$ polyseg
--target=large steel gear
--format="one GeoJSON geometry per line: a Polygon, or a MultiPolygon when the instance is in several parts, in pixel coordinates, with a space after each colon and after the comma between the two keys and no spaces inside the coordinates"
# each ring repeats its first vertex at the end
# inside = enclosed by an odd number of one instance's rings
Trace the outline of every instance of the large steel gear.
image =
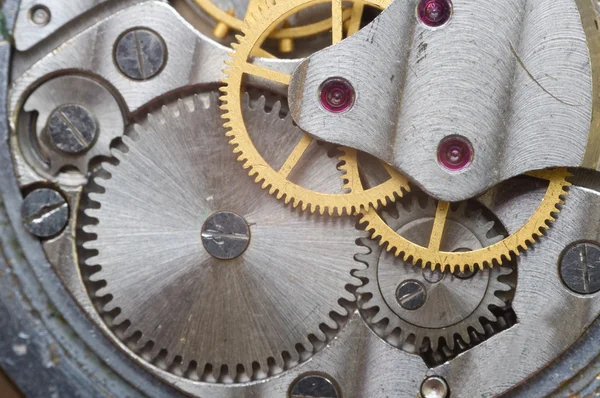
{"type": "MultiPolygon", "coordinates": [[[[229,130],[227,134],[240,162],[252,177],[272,194],[288,203],[311,212],[328,213],[332,215],[353,214],[369,207],[378,208],[394,201],[409,189],[407,179],[391,167],[387,168],[391,178],[376,186],[363,190],[355,189],[350,192],[339,194],[324,193],[295,184],[288,178],[313,142],[312,138],[305,134],[295,140],[293,150],[287,153],[285,162],[279,167],[269,163],[258,149],[249,131],[243,115],[243,107],[242,94],[244,90],[244,74],[252,74],[278,84],[289,84],[289,75],[247,63],[255,48],[259,47],[268,35],[284,19],[305,6],[326,3],[332,0],[295,0],[275,3],[269,6],[258,15],[249,17],[247,26],[243,28],[239,43],[232,45],[235,50],[232,54],[233,59],[228,62],[227,76],[224,80],[225,86],[222,95],[225,125],[229,130]]],[[[333,42],[342,38],[343,24],[340,11],[339,15],[334,12],[333,25],[333,42]]],[[[382,9],[389,3],[384,0],[373,0],[364,3],[382,9]]],[[[350,164],[347,169],[356,167],[350,164]]]]}
{"type": "MultiPolygon", "coordinates": [[[[438,202],[436,221],[431,228],[429,239],[422,242],[411,241],[396,231],[387,219],[374,210],[365,211],[361,215],[360,224],[388,251],[405,261],[434,269],[439,266],[443,270],[483,269],[486,265],[492,267],[508,259],[513,255],[519,255],[536,243],[536,239],[542,236],[555,220],[568,193],[567,189],[571,184],[566,180],[571,174],[565,169],[532,172],[528,174],[530,177],[548,181],[546,193],[536,210],[520,229],[501,240],[469,251],[453,252],[445,250],[439,246],[445,238],[444,221],[450,205],[444,202],[438,202]],[[436,240],[436,245],[431,244],[436,240]]],[[[341,159],[343,163],[342,169],[345,173],[346,189],[362,189],[361,174],[368,174],[373,162],[366,162],[360,167],[357,150],[345,149],[341,159]]]]}
{"type": "MultiPolygon", "coordinates": [[[[101,207],[87,209],[86,214],[98,221],[83,228],[96,237],[84,244],[87,249],[97,251],[97,255],[87,260],[88,266],[101,266],[100,270],[90,276],[91,281],[106,284],[93,295],[105,298],[101,310],[105,315],[120,310],[110,324],[122,333],[123,340],[137,348],[143,356],[168,368],[178,366],[204,381],[236,382],[260,379],[288,369],[310,357],[337,331],[349,314],[342,301],[352,302],[355,297],[344,288],[352,279],[350,274],[358,231],[351,217],[334,218],[303,213],[276,200],[249,179],[236,163],[221,126],[215,98],[194,97],[150,115],[146,123],[135,126],[135,134],[123,138],[124,149],[112,151],[119,165],[104,164],[110,178],[94,178],[103,191],[89,193],[90,199],[99,203],[101,207]]],[[[269,114],[258,106],[244,111],[252,134],[262,134],[275,129],[281,135],[294,134],[296,129],[291,122],[280,118],[278,105],[269,114]]],[[[326,190],[331,182],[340,183],[337,170],[325,168],[316,186],[326,190]]],[[[277,144],[265,148],[265,155],[279,156],[277,144]]]]}
{"type": "MultiPolygon", "coordinates": [[[[501,292],[508,292],[513,288],[501,278],[514,272],[510,267],[502,266],[474,272],[456,273],[422,270],[400,260],[381,248],[375,240],[363,239],[359,244],[369,249],[369,254],[357,254],[357,260],[365,265],[353,274],[366,283],[357,289],[361,314],[374,331],[388,342],[399,348],[409,340],[417,351],[428,345],[435,352],[442,344],[454,351],[458,336],[467,345],[472,343],[472,329],[481,335],[485,334],[482,318],[494,323],[498,318],[491,310],[492,306],[503,309],[508,303],[496,295],[501,292]]],[[[487,246],[502,240],[495,222],[468,208],[466,203],[448,212],[447,235],[443,248],[449,252],[471,250],[487,246]]],[[[422,244],[428,240],[428,233],[434,222],[436,210],[435,201],[412,194],[412,198],[396,203],[395,208],[382,212],[389,228],[422,244]]]]}

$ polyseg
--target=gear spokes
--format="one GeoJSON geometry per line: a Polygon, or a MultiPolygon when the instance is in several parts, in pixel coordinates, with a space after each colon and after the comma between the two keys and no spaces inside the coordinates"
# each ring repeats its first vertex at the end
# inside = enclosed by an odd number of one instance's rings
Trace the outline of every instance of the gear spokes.
{"type": "MultiPolygon", "coordinates": [[[[373,209],[361,213],[360,224],[389,252],[408,262],[433,269],[439,268],[443,271],[459,271],[482,269],[486,266],[491,267],[525,251],[534,244],[555,219],[568,193],[567,187],[571,185],[566,179],[571,175],[565,168],[527,173],[529,177],[547,181],[548,185],[546,192],[538,207],[531,216],[520,228],[501,240],[481,248],[468,251],[451,252],[443,250],[441,245],[444,238],[446,222],[451,203],[438,202],[428,240],[420,244],[411,241],[395,230],[385,216],[373,209]]],[[[356,150],[349,150],[341,157],[346,163],[346,170],[347,189],[361,189],[362,183],[356,150]]]]}
{"type": "MultiPolygon", "coordinates": [[[[268,35],[286,17],[305,6],[326,3],[332,0],[292,0],[269,5],[258,15],[249,17],[248,24],[243,30],[238,43],[231,46],[235,49],[231,60],[227,61],[229,67],[226,71],[225,87],[221,88],[225,123],[225,127],[229,129],[227,133],[235,153],[239,154],[238,159],[252,177],[273,195],[296,207],[312,212],[327,213],[331,215],[354,214],[363,210],[387,205],[403,195],[403,191],[409,191],[407,179],[398,172],[390,170],[390,178],[379,185],[365,189],[352,189],[351,192],[325,193],[313,190],[290,181],[290,176],[315,140],[306,134],[298,138],[281,167],[275,167],[265,160],[248,131],[243,115],[243,106],[242,95],[245,75],[250,75],[280,86],[289,85],[290,75],[250,63],[249,60],[255,48],[259,47],[268,35]]],[[[342,2],[332,1],[332,43],[342,40],[343,35],[343,18],[335,18],[341,14],[342,2]]],[[[379,8],[385,8],[389,1],[371,0],[364,3],[379,8]]],[[[352,169],[352,164],[346,164],[345,168],[352,169]]]]}
{"type": "MultiPolygon", "coordinates": [[[[354,217],[331,217],[301,213],[275,200],[250,180],[235,162],[235,157],[224,138],[215,96],[210,99],[197,97],[186,99],[149,116],[147,121],[135,127],[131,137],[125,136],[121,147],[112,152],[119,164],[104,164],[102,174],[94,178],[94,184],[103,188],[88,194],[95,204],[84,211],[94,220],[81,227],[90,236],[83,246],[94,253],[85,263],[93,272],[88,279],[101,287],[92,294],[101,299],[99,312],[110,315],[109,325],[118,330],[120,338],[151,362],[166,369],[175,366],[206,382],[240,382],[262,379],[296,366],[324,347],[348,319],[354,296],[345,288],[352,280],[355,240],[366,233],[356,230],[354,217]]],[[[245,110],[252,135],[259,135],[274,127],[282,133],[294,134],[297,129],[289,120],[280,118],[277,106],[269,113],[257,106],[245,110]]],[[[322,184],[340,183],[335,167],[330,176],[323,176],[322,184]]],[[[277,145],[265,150],[270,157],[277,157],[277,145]]],[[[338,161],[334,158],[328,158],[327,165],[338,161]]]]}
{"type": "MultiPolygon", "coordinates": [[[[508,278],[514,271],[514,263],[484,270],[453,272],[416,268],[387,252],[371,239],[361,239],[357,245],[367,248],[369,252],[356,254],[356,259],[363,265],[353,272],[362,284],[357,288],[358,304],[362,317],[378,335],[394,346],[419,353],[430,351],[436,352],[444,346],[452,351],[460,350],[460,346],[470,346],[480,341],[487,333],[484,325],[496,323],[499,314],[506,309],[514,291],[511,280],[517,277],[508,278]]],[[[447,219],[449,239],[444,242],[444,249],[452,251],[461,251],[488,246],[501,240],[504,232],[498,223],[470,202],[448,208],[447,219]]],[[[428,230],[434,222],[436,207],[435,201],[412,194],[410,198],[405,198],[394,205],[394,213],[386,217],[391,228],[408,236],[416,242],[426,241],[429,237],[428,230]]]]}

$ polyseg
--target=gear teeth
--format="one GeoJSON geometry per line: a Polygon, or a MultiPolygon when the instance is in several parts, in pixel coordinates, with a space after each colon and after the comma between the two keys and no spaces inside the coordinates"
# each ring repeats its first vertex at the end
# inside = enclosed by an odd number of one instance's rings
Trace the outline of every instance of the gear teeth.
{"type": "MultiPolygon", "coordinates": [[[[373,324],[377,324],[389,318],[380,310],[372,317],[371,321],[373,324]]],[[[381,307],[378,302],[373,304],[379,304],[372,307],[371,308],[377,308],[381,309],[381,307]]],[[[368,309],[370,308],[365,308],[368,309]]]]}
{"type": "MultiPolygon", "coordinates": [[[[273,105],[270,112],[268,113],[276,115],[278,116],[280,113],[282,108],[282,104],[281,101],[276,101],[273,105]]],[[[289,120],[287,117],[285,120],[289,120]]]]}
{"type": "MultiPolygon", "coordinates": [[[[262,95],[255,107],[250,106],[246,99],[247,93],[241,95],[243,81],[242,77],[244,68],[257,39],[261,39],[252,28],[248,28],[242,32],[244,36],[236,37],[238,42],[232,55],[232,60],[225,72],[226,76],[222,81],[226,84],[222,89],[223,115],[224,125],[227,129],[226,136],[231,138],[230,143],[236,148],[233,153],[240,153],[239,161],[243,163],[244,168],[248,168],[254,171],[250,176],[255,176],[255,180],[279,199],[286,198],[295,207],[302,204],[302,208],[312,213],[326,214],[341,216],[345,214],[352,215],[356,212],[372,207],[377,208],[395,200],[403,195],[403,190],[409,191],[408,182],[403,178],[394,178],[372,189],[361,192],[351,192],[335,194],[326,194],[310,190],[292,183],[274,170],[264,160],[255,148],[244,123],[243,109],[263,108],[266,100],[262,95]]],[[[290,115],[286,119],[293,125],[290,115]]],[[[253,18],[264,19],[263,15],[253,18]]]]}
{"type": "Polygon", "coordinates": [[[490,221],[482,225],[482,227],[487,233],[491,232],[494,227],[496,223],[494,221],[490,221]]]}
{"type": "Polygon", "coordinates": [[[388,225],[393,224],[396,222],[397,222],[397,217],[396,217],[391,213],[388,211],[384,210],[381,212],[381,216],[382,218],[388,225]]]}
{"type": "Polygon", "coordinates": [[[172,366],[174,362],[175,358],[176,355],[172,352],[167,351],[167,354],[164,360],[164,361],[167,366],[167,368],[172,366]]]}
{"type": "Polygon", "coordinates": [[[398,326],[391,320],[389,320],[389,322],[385,327],[382,332],[382,334],[386,336],[390,336],[394,331],[394,330],[398,329],[398,326]]]}
{"type": "Polygon", "coordinates": [[[161,351],[161,349],[158,345],[154,344],[153,344],[148,354],[149,357],[152,362],[156,360],[159,355],[161,351]]]}
{"type": "MultiPolygon", "coordinates": [[[[440,339],[441,341],[442,337],[434,337],[436,338],[432,338],[429,340],[432,351],[438,351],[440,346],[440,339]]],[[[418,349],[419,348],[422,346],[422,341],[420,338],[419,341],[415,341],[415,345],[418,349]],[[417,344],[420,340],[421,344],[417,344]]],[[[446,341],[447,344],[450,345],[450,342],[446,341]]]]}
{"type": "MultiPolygon", "coordinates": [[[[111,300],[102,307],[102,311],[107,313],[112,311],[119,307],[117,305],[113,300],[111,300]]],[[[105,290],[107,289],[100,289],[95,292],[96,297],[103,297],[108,295],[109,293],[105,290]]],[[[133,334],[133,330],[131,330],[129,335],[133,334]]]]}
{"type": "MultiPolygon", "coordinates": [[[[356,289],[355,294],[359,297],[358,302],[359,311],[365,320],[378,335],[395,347],[402,348],[408,343],[414,345],[416,350],[430,349],[436,352],[443,349],[448,352],[466,349],[465,344],[459,344],[459,338],[471,345],[469,330],[478,331],[481,335],[485,335],[484,320],[496,322],[497,318],[488,306],[506,308],[507,303],[494,293],[509,292],[514,288],[499,279],[514,272],[510,267],[497,267],[490,271],[490,280],[487,286],[484,300],[470,318],[459,324],[465,326],[451,326],[441,329],[419,328],[403,320],[388,306],[378,287],[377,276],[372,267],[380,261],[381,245],[406,262],[414,260],[411,254],[402,251],[383,242],[372,240],[357,240],[357,246],[369,248],[370,252],[357,254],[354,259],[361,264],[365,264],[366,268],[355,267],[352,275],[366,283],[356,289]]],[[[406,200],[396,203],[397,216],[392,216],[393,212],[386,209],[391,229],[395,230],[414,218],[413,212],[418,211],[431,215],[435,213],[436,204],[429,198],[426,203],[414,197],[410,200],[406,200]],[[404,213],[406,218],[401,218],[404,213]]],[[[468,229],[476,229],[488,244],[490,239],[486,236],[492,228],[484,219],[475,213],[468,213],[468,208],[454,207],[453,213],[456,218],[462,213],[472,221],[468,229]]],[[[474,264],[433,264],[420,261],[416,263],[422,267],[454,270],[458,269],[475,271],[478,267],[474,264]]],[[[375,235],[378,230],[372,230],[371,235],[375,235]]],[[[367,232],[370,226],[367,221],[367,232]]],[[[486,264],[490,267],[494,264],[486,264]]]]}
{"type": "Polygon", "coordinates": [[[312,352],[314,348],[312,343],[309,341],[308,337],[303,337],[301,341],[299,343],[302,348],[306,351],[308,352],[312,352]]]}
{"type": "MultiPolygon", "coordinates": [[[[337,330],[339,327],[338,323],[334,320],[330,318],[326,318],[324,322],[325,325],[334,330],[337,330]]],[[[345,312],[341,306],[338,306],[337,312],[340,312],[340,310],[345,312]]]]}
{"type": "Polygon", "coordinates": [[[123,325],[127,320],[123,312],[121,312],[115,316],[112,320],[113,325],[118,326],[123,325]]]}
{"type": "MultiPolygon", "coordinates": [[[[354,302],[356,299],[354,295],[349,292],[346,291],[342,293],[340,298],[341,298],[349,302],[354,302]]],[[[342,306],[340,306],[339,311],[340,315],[344,316],[348,316],[349,314],[347,309],[342,306]]]]}
{"type": "Polygon", "coordinates": [[[485,334],[485,329],[483,325],[479,322],[478,322],[473,325],[472,326],[478,334],[483,335],[485,334]]]}
{"type": "Polygon", "coordinates": [[[327,340],[327,337],[323,331],[318,328],[313,332],[315,336],[319,341],[324,342],[327,340]]]}

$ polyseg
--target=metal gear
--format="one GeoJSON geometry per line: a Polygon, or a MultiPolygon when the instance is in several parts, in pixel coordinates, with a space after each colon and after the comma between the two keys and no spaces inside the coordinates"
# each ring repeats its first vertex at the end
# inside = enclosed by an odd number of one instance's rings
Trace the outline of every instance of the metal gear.
{"type": "MultiPolygon", "coordinates": [[[[324,3],[332,0],[294,0],[271,4],[258,15],[249,17],[237,44],[231,45],[235,50],[232,54],[233,59],[226,62],[230,65],[225,72],[227,76],[224,80],[225,86],[221,88],[225,123],[225,127],[229,129],[227,133],[235,153],[239,154],[238,159],[251,176],[273,195],[296,207],[322,214],[326,212],[332,215],[352,214],[371,207],[376,208],[387,205],[403,195],[403,191],[409,191],[408,180],[390,166],[386,167],[391,178],[376,186],[362,190],[357,185],[351,192],[336,194],[325,193],[312,189],[308,189],[292,182],[288,178],[314,140],[305,133],[293,143],[294,147],[280,168],[268,163],[260,152],[248,131],[243,114],[243,103],[242,98],[244,74],[249,73],[280,84],[289,84],[289,75],[249,64],[248,60],[255,48],[259,47],[267,36],[285,17],[306,6],[324,3]]],[[[387,0],[371,0],[364,3],[382,9],[388,4],[387,0]]],[[[352,159],[346,159],[348,170],[356,169],[356,165],[352,164],[352,159]]],[[[342,30],[340,18],[338,27],[342,30]]]]}
{"type": "MultiPolygon", "coordinates": [[[[410,241],[397,232],[378,212],[372,209],[362,212],[359,224],[367,230],[375,240],[388,251],[405,261],[420,265],[424,268],[428,266],[434,269],[439,266],[444,271],[448,270],[482,269],[486,266],[493,267],[495,263],[501,263],[513,255],[519,255],[534,244],[537,238],[541,237],[554,221],[568,193],[568,188],[571,184],[566,180],[571,174],[565,169],[557,169],[531,172],[528,176],[548,181],[548,187],[545,195],[537,209],[525,224],[519,229],[502,240],[474,250],[462,252],[450,252],[432,246],[431,242],[435,240],[440,244],[444,233],[444,213],[448,211],[450,204],[443,202],[439,202],[437,216],[441,214],[431,231],[430,240],[420,244],[410,241]]],[[[369,172],[369,165],[359,165],[358,152],[353,149],[344,149],[345,153],[340,158],[345,164],[342,168],[346,173],[344,178],[348,181],[346,185],[347,189],[362,189],[363,183],[360,178],[369,172]]]]}
{"type": "MultiPolygon", "coordinates": [[[[19,131],[19,142],[22,153],[29,163],[42,175],[46,175],[55,180],[60,180],[60,172],[70,168],[76,168],[83,177],[87,174],[90,161],[96,157],[110,156],[110,143],[124,133],[125,123],[119,104],[112,93],[103,85],[90,78],[76,75],[63,75],[47,81],[33,91],[23,106],[28,118],[23,118],[24,125],[33,113],[38,115],[30,121],[33,132],[23,126],[19,131]],[[87,125],[82,125],[81,114],[74,116],[63,129],[58,128],[58,140],[64,143],[53,142],[51,135],[53,117],[61,107],[74,107],[74,104],[79,104],[78,109],[89,112],[86,116],[90,119],[87,125]],[[69,147],[80,146],[79,151],[65,151],[65,145],[69,147]],[[86,139],[86,126],[90,136],[86,139]]],[[[65,114],[60,117],[65,120],[65,114]]]]}
{"type": "MultiPolygon", "coordinates": [[[[481,335],[485,334],[482,318],[494,323],[498,319],[490,309],[492,305],[502,309],[508,303],[498,297],[497,293],[511,291],[512,287],[501,279],[514,271],[509,267],[503,266],[472,272],[454,274],[437,270],[420,269],[404,262],[384,250],[373,239],[362,239],[359,244],[369,249],[368,254],[358,254],[355,258],[366,266],[353,272],[365,284],[357,289],[359,307],[364,319],[378,335],[393,345],[399,347],[412,340],[412,344],[418,352],[428,345],[435,352],[445,343],[450,350],[455,350],[457,335],[468,345],[472,343],[471,329],[481,335]]],[[[469,250],[488,246],[503,239],[495,228],[497,223],[485,218],[481,212],[471,212],[464,203],[459,207],[451,209],[448,214],[448,237],[443,248],[451,252],[469,250]]],[[[413,195],[411,199],[396,203],[392,211],[383,213],[390,228],[420,243],[427,242],[429,230],[434,221],[436,209],[434,200],[413,195]]]]}
{"type": "MultiPolygon", "coordinates": [[[[192,0],[194,4],[216,21],[216,25],[213,32],[217,37],[222,38],[228,33],[229,29],[237,31],[242,31],[245,25],[244,19],[240,18],[239,11],[242,7],[233,7],[228,10],[223,9],[212,0],[192,0]]],[[[328,31],[331,26],[331,18],[327,18],[316,22],[298,26],[283,26],[270,34],[268,38],[280,40],[299,39],[314,36],[328,31]]],[[[246,10],[244,10],[245,14],[260,12],[258,9],[258,1],[249,0],[246,10]]],[[[352,8],[345,8],[342,15],[344,21],[349,20],[353,12],[352,8]]],[[[312,4],[307,4],[305,8],[310,7],[312,4]]]]}
{"type": "MultiPolygon", "coordinates": [[[[355,228],[353,217],[334,218],[301,212],[273,199],[249,179],[236,163],[221,126],[216,99],[196,96],[149,116],[144,124],[135,126],[132,136],[123,137],[124,148],[112,150],[118,164],[104,164],[109,176],[93,180],[101,188],[89,194],[90,200],[99,203],[85,210],[85,215],[96,220],[82,228],[91,238],[83,246],[97,254],[85,261],[93,284],[102,284],[91,296],[101,299],[100,312],[105,315],[118,313],[109,323],[120,337],[142,357],[167,370],[178,369],[194,378],[210,382],[240,382],[261,379],[289,369],[313,355],[338,331],[349,314],[344,304],[356,300],[345,286],[352,281],[351,271],[356,238],[365,234],[355,228]],[[232,241],[231,250],[221,249],[232,241]]],[[[268,114],[260,107],[246,108],[245,114],[252,134],[261,135],[276,127],[282,135],[294,134],[297,129],[289,120],[281,120],[278,105],[268,114]]],[[[314,186],[325,189],[332,181],[340,186],[338,172],[334,167],[329,178],[322,177],[314,186]]],[[[276,159],[279,155],[277,144],[265,148],[266,154],[276,159]]]]}

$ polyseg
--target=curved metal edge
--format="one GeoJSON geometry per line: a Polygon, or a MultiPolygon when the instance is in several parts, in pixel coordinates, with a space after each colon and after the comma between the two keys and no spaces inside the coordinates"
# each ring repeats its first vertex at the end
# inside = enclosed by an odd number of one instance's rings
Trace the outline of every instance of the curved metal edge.
{"type": "Polygon", "coordinates": [[[597,319],[580,338],[564,353],[552,363],[522,385],[515,388],[502,397],[508,398],[525,397],[556,397],[587,396],[600,388],[600,351],[600,319],[597,319]]]}
{"type": "Polygon", "coordinates": [[[111,343],[98,333],[65,290],[49,265],[38,241],[26,233],[20,224],[19,210],[22,199],[14,174],[8,141],[7,94],[10,78],[10,66],[12,47],[10,35],[5,34],[13,30],[19,0],[6,0],[2,6],[5,28],[0,40],[0,166],[0,253],[0,366],[22,391],[29,397],[67,396],[72,397],[139,397],[144,396],[173,397],[181,395],[150,376],[122,354],[111,343]]]}

